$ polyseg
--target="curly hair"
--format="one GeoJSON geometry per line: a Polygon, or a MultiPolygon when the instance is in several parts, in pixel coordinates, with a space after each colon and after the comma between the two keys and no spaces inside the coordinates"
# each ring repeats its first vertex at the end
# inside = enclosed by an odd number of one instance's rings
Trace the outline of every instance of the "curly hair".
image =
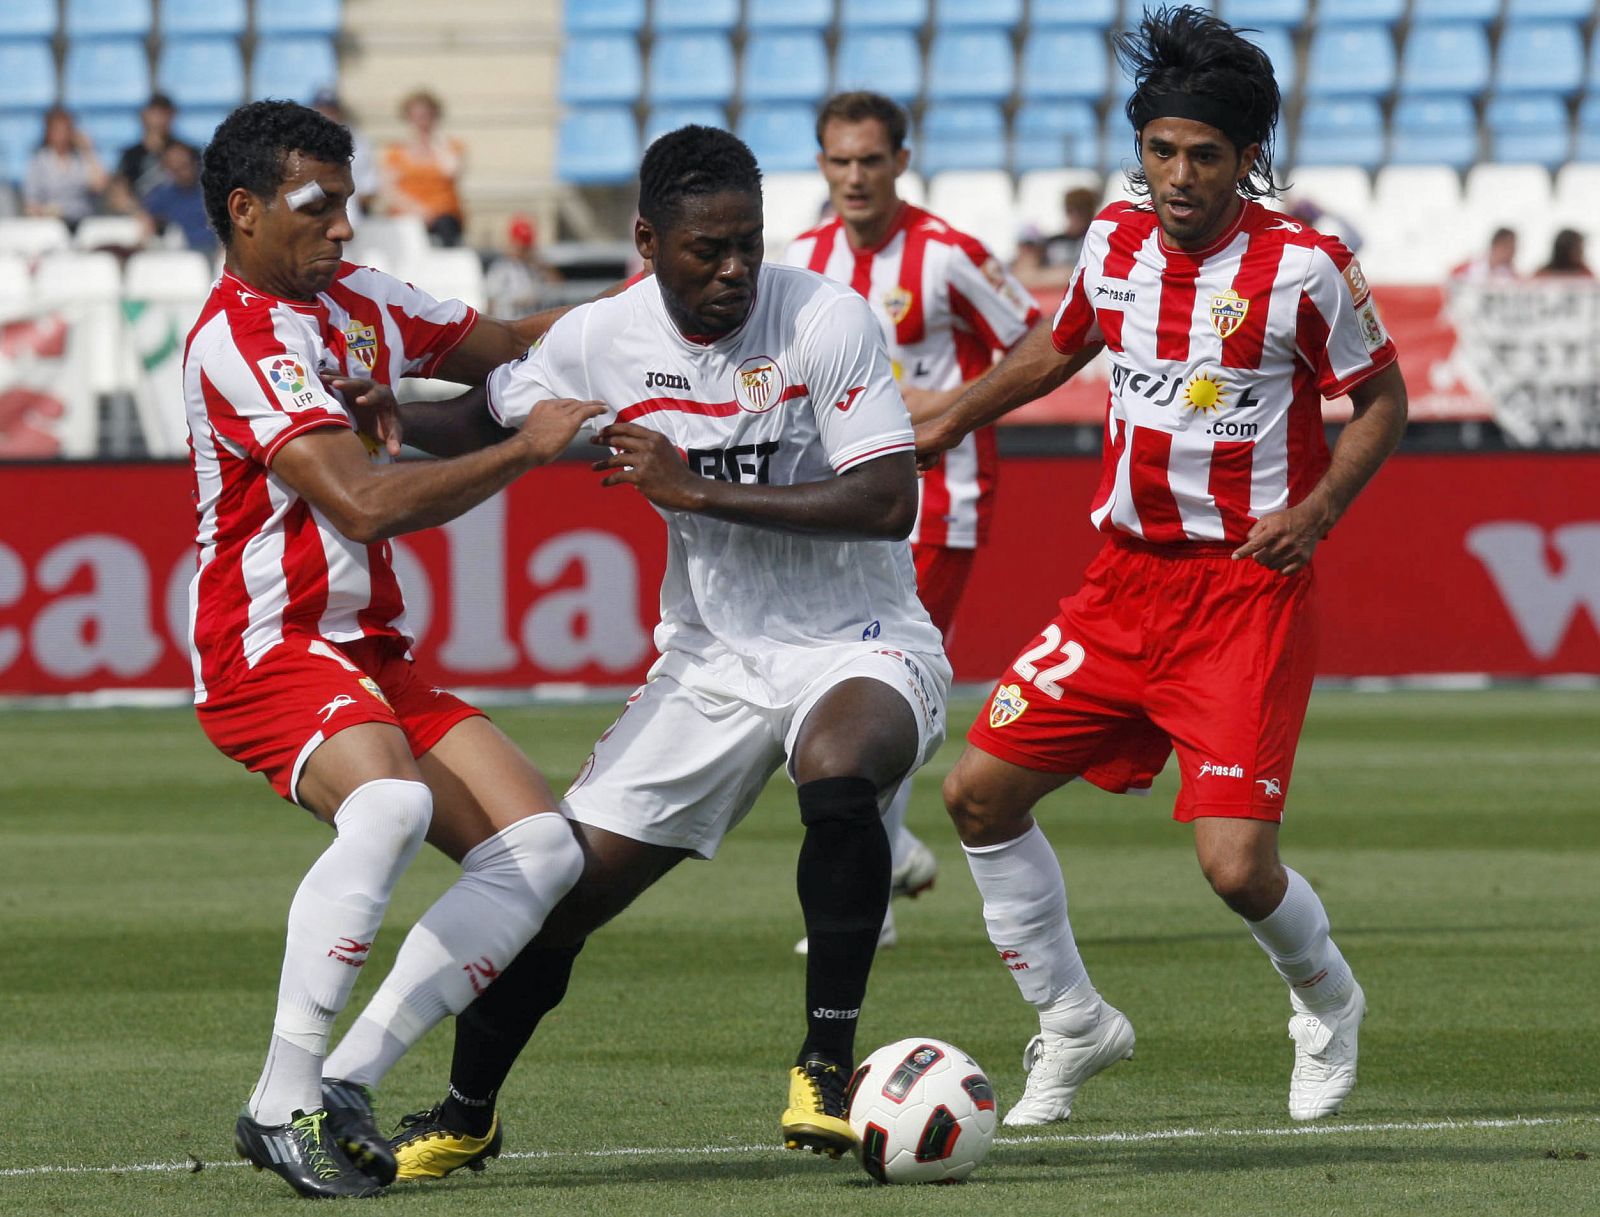
{"type": "Polygon", "coordinates": [[[647,149],[640,168],[639,216],[658,228],[676,219],[685,198],[729,192],[750,193],[761,196],[761,172],[749,147],[732,133],[718,128],[689,124],[659,137],[647,149]]]}
{"type": "MultiPolygon", "coordinates": [[[[1192,5],[1147,10],[1138,28],[1115,35],[1114,46],[1120,64],[1136,85],[1124,109],[1134,129],[1136,154],[1144,124],[1162,115],[1163,103],[1176,96],[1187,97],[1192,115],[1221,129],[1238,151],[1253,143],[1260,146],[1253,168],[1239,186],[1240,193],[1252,199],[1276,195],[1272,164],[1275,127],[1282,101],[1270,58],[1235,28],[1192,5]]],[[[1141,194],[1149,190],[1143,167],[1126,170],[1130,185],[1141,194]]]]}
{"type": "Polygon", "coordinates": [[[234,189],[242,187],[263,200],[273,197],[284,179],[287,157],[294,152],[332,164],[348,164],[354,152],[349,129],[300,104],[281,100],[262,100],[239,106],[218,126],[204,152],[201,182],[208,220],[224,246],[230,245],[233,232],[227,200],[234,189]]]}

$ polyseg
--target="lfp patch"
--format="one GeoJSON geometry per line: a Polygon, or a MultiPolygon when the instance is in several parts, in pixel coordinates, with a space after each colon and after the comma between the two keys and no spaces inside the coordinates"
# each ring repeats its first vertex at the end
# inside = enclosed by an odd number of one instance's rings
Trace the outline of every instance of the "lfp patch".
{"type": "Polygon", "coordinates": [[[258,367],[286,410],[300,411],[327,404],[329,400],[316,382],[312,380],[302,363],[292,354],[265,357],[258,361],[258,367]]]}

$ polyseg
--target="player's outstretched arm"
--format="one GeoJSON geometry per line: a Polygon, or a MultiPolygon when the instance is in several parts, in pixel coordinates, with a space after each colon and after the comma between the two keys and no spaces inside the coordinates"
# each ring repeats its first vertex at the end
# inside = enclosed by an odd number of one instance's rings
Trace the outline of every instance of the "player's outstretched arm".
{"type": "MultiPolygon", "coordinates": [[[[910,452],[894,453],[859,464],[837,477],[814,482],[785,485],[723,481],[698,475],[663,434],[634,424],[618,423],[606,427],[594,442],[613,448],[612,454],[593,463],[596,470],[606,472],[602,486],[631,484],[662,510],[695,512],[731,522],[780,531],[853,540],[902,539],[908,535],[916,516],[917,494],[914,461],[910,452]]],[[[749,476],[760,479],[760,456],[752,454],[749,476]]]]}
{"type": "Polygon", "coordinates": [[[503,441],[513,434],[512,430],[501,426],[487,410],[485,389],[478,387],[456,397],[438,400],[404,402],[397,407],[400,433],[406,444],[438,457],[456,457],[475,452],[503,441]]]}

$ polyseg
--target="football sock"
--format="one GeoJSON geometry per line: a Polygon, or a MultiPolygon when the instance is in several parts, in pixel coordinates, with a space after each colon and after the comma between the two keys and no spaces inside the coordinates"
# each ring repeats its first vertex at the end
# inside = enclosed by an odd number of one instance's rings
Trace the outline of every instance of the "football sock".
{"type": "Polygon", "coordinates": [[[418,921],[404,941],[388,976],[323,1068],[325,1075],[375,1086],[404,1052],[447,1015],[464,1010],[538,931],[549,911],[575,884],[583,868],[583,856],[568,821],[558,813],[532,814],[479,843],[463,857],[461,876],[418,921]]]}
{"type": "Polygon", "coordinates": [[[305,875],[291,904],[272,1043],[262,1072],[248,1105],[251,1118],[268,1125],[285,1124],[296,1110],[311,1111],[321,1107],[322,1060],[333,1021],[346,1002],[375,937],[394,886],[422,844],[432,816],[432,793],[422,783],[382,778],[362,785],[349,795],[334,816],[335,839],[305,875]]]}
{"type": "Polygon", "coordinates": [[[1282,902],[1266,919],[1244,922],[1290,988],[1291,1001],[1296,1009],[1309,1012],[1335,1011],[1348,1000],[1354,982],[1350,968],[1329,935],[1329,923],[1323,904],[1308,882],[1292,869],[1284,868],[1289,882],[1282,902]]]}
{"type": "Polygon", "coordinates": [[[989,937],[1022,992],[1022,996],[1042,1012],[1055,1008],[1058,1026],[1047,1028],[1068,1033],[1079,1029],[1073,1012],[1093,994],[1068,918],[1067,894],[1059,861],[1037,822],[1025,833],[1011,841],[989,846],[963,846],[968,865],[983,901],[983,913],[989,937]]]}
{"type": "Polygon", "coordinates": [[[440,1115],[445,1126],[476,1136],[485,1136],[491,1127],[496,1098],[513,1065],[545,1014],[557,1007],[564,998],[576,958],[585,945],[546,947],[532,941],[523,949],[488,990],[457,1016],[449,1092],[440,1115]]]}
{"type": "Polygon", "coordinates": [[[809,941],[806,968],[807,1034],[800,1057],[817,1052],[847,1069],[853,1066],[854,1037],[878,938],[888,908],[890,879],[890,851],[872,781],[857,777],[815,779],[797,787],[804,834],[797,867],[797,886],[809,941]]]}

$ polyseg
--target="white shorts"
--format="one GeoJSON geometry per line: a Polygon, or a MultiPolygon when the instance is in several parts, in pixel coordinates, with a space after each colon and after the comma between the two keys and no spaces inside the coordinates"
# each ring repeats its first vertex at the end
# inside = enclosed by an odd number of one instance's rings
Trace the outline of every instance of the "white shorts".
{"type": "MultiPolygon", "coordinates": [[[[900,692],[913,711],[918,731],[917,757],[911,772],[923,765],[944,740],[951,669],[942,653],[910,653],[865,642],[829,648],[818,653],[818,673],[787,706],[767,707],[685,684],[669,675],[656,674],[630,697],[620,717],[600,738],[563,800],[563,811],[577,821],[639,841],[688,850],[706,859],[713,857],[724,835],[746,816],[774,771],[789,758],[807,713],[831,688],[846,680],[863,677],[879,680],[900,692]]],[[[883,791],[880,804],[886,808],[896,789],[883,791]]]]}

